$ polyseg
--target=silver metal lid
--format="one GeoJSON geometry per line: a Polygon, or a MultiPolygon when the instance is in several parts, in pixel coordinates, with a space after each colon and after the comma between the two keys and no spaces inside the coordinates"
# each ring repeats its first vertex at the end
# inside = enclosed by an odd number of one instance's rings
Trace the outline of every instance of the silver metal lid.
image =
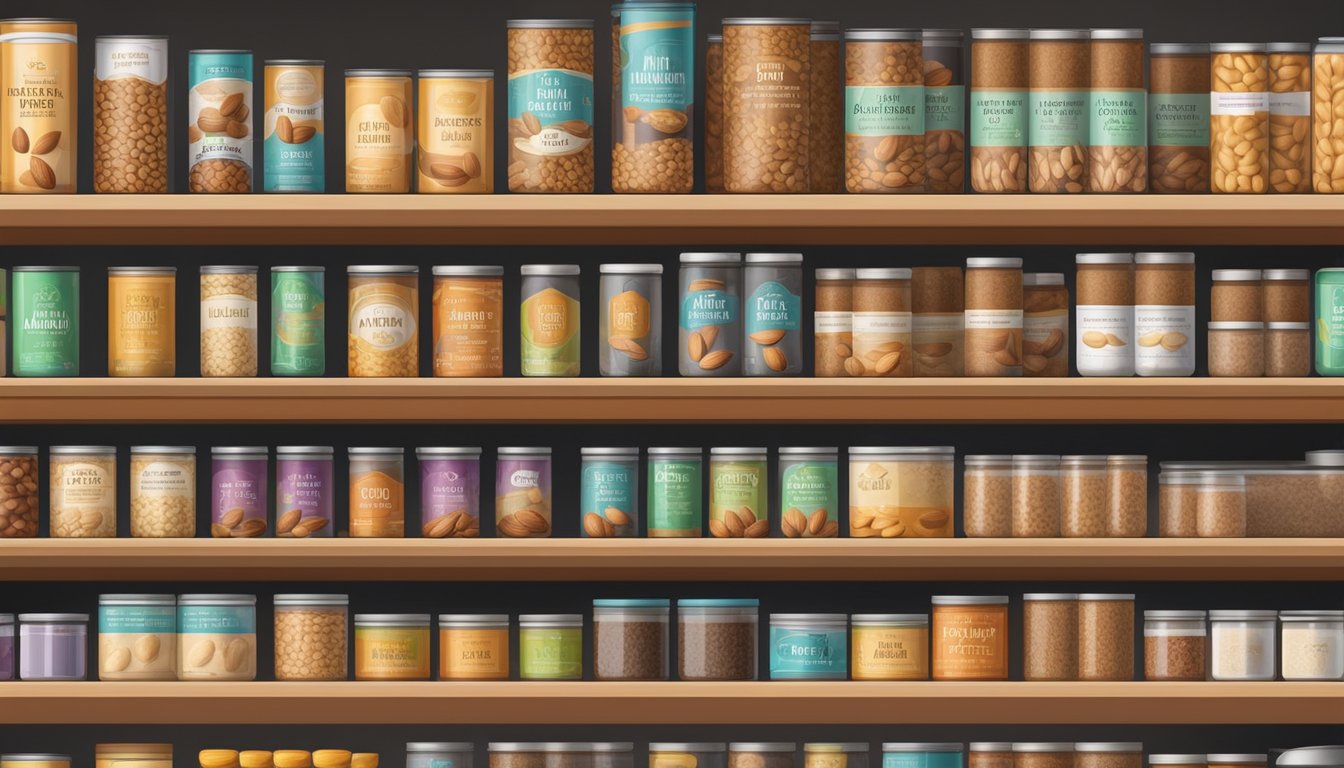
{"type": "Polygon", "coordinates": [[[1134,263],[1134,255],[1130,253],[1080,253],[1075,256],[1075,264],[1099,265],[1130,264],[1134,263]]]}
{"type": "Polygon", "coordinates": [[[1306,463],[1311,466],[1324,466],[1337,467],[1344,466],[1344,450],[1318,450],[1316,451],[1308,451],[1305,455],[1306,463]]]}
{"type": "Polygon", "coordinates": [[[787,456],[793,457],[802,456],[834,456],[838,455],[839,447],[782,447],[777,450],[781,458],[787,456]]]}
{"type": "Polygon", "coordinates": [[[359,275],[376,276],[381,275],[396,276],[419,275],[419,267],[412,265],[352,265],[347,267],[347,275],[359,275]]]}
{"type": "Polygon", "coordinates": [[[695,742],[653,742],[648,745],[649,752],[727,752],[727,743],[695,742]]]}
{"type": "Polygon", "coordinates": [[[582,627],[584,617],[580,614],[521,614],[519,618],[519,625],[524,628],[567,627],[582,627]]]}
{"type": "Polygon", "coordinates": [[[1217,321],[1208,323],[1208,331],[1231,330],[1254,330],[1263,331],[1265,326],[1264,322],[1236,321],[1217,321]]]}
{"type": "Polygon", "coordinates": [[[1017,257],[971,257],[966,259],[966,265],[968,269],[982,268],[1000,268],[1021,269],[1023,262],[1022,258],[1017,257]]]}
{"type": "Polygon", "coordinates": [[[927,43],[931,41],[936,46],[960,45],[964,35],[963,31],[958,28],[931,28],[922,30],[922,38],[927,43]]]}
{"type": "Polygon", "coordinates": [[[796,743],[786,742],[735,742],[728,745],[729,751],[734,752],[795,752],[797,748],[796,743]]]}
{"type": "Polygon", "coordinates": [[[1255,269],[1218,269],[1212,271],[1212,280],[1216,282],[1233,281],[1243,282],[1246,281],[1257,281],[1261,280],[1262,274],[1261,270],[1255,269]]]}
{"type": "Polygon", "coordinates": [[[189,55],[206,54],[212,55],[217,54],[241,54],[250,55],[254,52],[244,49],[194,49],[189,51],[189,55]]]}
{"type": "Polygon", "coordinates": [[[1149,47],[1150,55],[1209,55],[1209,45],[1205,43],[1151,43],[1149,47]]]}
{"type": "Polygon", "coordinates": [[[522,265],[520,272],[522,276],[574,276],[579,275],[581,271],[579,265],[551,264],[531,264],[529,265],[522,265]]]}
{"type": "Polygon", "coordinates": [[[175,276],[177,271],[176,267],[144,267],[123,266],[119,267],[109,267],[108,272],[110,276],[130,277],[135,276],[175,276]]]}
{"type": "Polygon", "coordinates": [[[803,744],[804,752],[825,753],[867,753],[870,745],[866,742],[815,742],[803,744]]]}
{"type": "Polygon", "coordinates": [[[1120,593],[1081,593],[1077,595],[1080,601],[1093,602],[1132,602],[1136,599],[1134,594],[1120,593]]]}
{"type": "Polygon", "coordinates": [[[773,613],[768,615],[770,623],[788,626],[814,626],[823,625],[844,627],[847,623],[849,615],[842,613],[773,613]]]}
{"type": "Polygon", "coordinates": [[[1279,612],[1279,619],[1284,622],[1313,622],[1320,621],[1335,622],[1344,621],[1344,611],[1340,610],[1288,610],[1279,612]]]}
{"type": "Polygon", "coordinates": [[[1302,322],[1270,322],[1265,324],[1265,330],[1310,330],[1310,323],[1302,322]]]}
{"type": "Polygon", "coordinates": [[[824,21],[812,20],[809,26],[810,36],[811,40],[824,42],[831,41],[838,41],[840,37],[840,25],[838,21],[824,21]]]}
{"type": "Polygon", "coordinates": [[[710,452],[711,456],[763,456],[768,454],[768,448],[764,447],[711,447],[710,452]]]}
{"type": "Polygon", "coordinates": [[[1012,752],[1012,743],[1008,742],[971,742],[968,746],[968,751],[973,752],[1012,752]]]}
{"type": "Polygon", "coordinates": [[[290,265],[286,266],[279,266],[271,267],[271,272],[291,273],[291,272],[314,273],[325,273],[325,267],[313,265],[290,265]]]}
{"type": "Polygon", "coordinates": [[[0,613],[0,625],[7,625],[15,623],[15,618],[14,614],[4,613],[0,613]]]}
{"type": "Polygon", "coordinates": [[[855,279],[856,270],[851,268],[820,268],[815,271],[815,280],[820,282],[829,281],[851,280],[855,279]]]}
{"type": "Polygon", "coordinates": [[[1271,281],[1277,281],[1281,280],[1290,281],[1305,281],[1311,278],[1310,270],[1302,269],[1267,269],[1262,271],[1262,280],[1271,281]]]}
{"type": "Polygon", "coordinates": [[[445,265],[441,266],[434,266],[431,271],[434,276],[457,276],[461,277],[502,276],[504,271],[502,266],[478,265],[445,265]]]}
{"type": "Polygon", "coordinates": [[[405,748],[407,753],[466,752],[474,752],[475,744],[471,742],[407,742],[405,748]]]}
{"type": "Polygon", "coordinates": [[[1211,621],[1257,621],[1276,620],[1278,616],[1277,612],[1273,610],[1210,610],[1209,615],[1211,621]]]}
{"type": "Polygon", "coordinates": [[[971,31],[972,40],[1028,40],[1030,36],[1030,29],[1008,28],[973,28],[971,31]]]}
{"type": "Polygon", "coordinates": [[[70,623],[87,623],[90,615],[82,613],[19,613],[18,618],[19,624],[32,623],[45,623],[49,624],[70,623]]]}
{"type": "Polygon", "coordinates": [[[963,745],[959,743],[919,742],[885,742],[881,744],[883,752],[901,753],[916,752],[963,752],[963,745]]]}
{"type": "Polygon", "coordinates": [[[71,756],[67,755],[51,753],[14,753],[10,754],[0,754],[0,761],[7,762],[63,762],[70,763],[72,760],[71,756]]]}
{"type": "Polygon", "coordinates": [[[1193,264],[1195,260],[1195,254],[1190,252],[1144,252],[1135,254],[1135,264],[1193,264]]]}
{"type": "Polygon", "coordinates": [[[1208,754],[1207,758],[1209,765],[1218,764],[1264,764],[1268,762],[1268,758],[1267,754],[1249,754],[1243,753],[1239,754],[1225,753],[1220,754],[1208,754]]]}
{"type": "Polygon", "coordinates": [[[200,274],[204,275],[209,274],[255,274],[259,271],[257,266],[234,265],[210,265],[200,267],[200,274]]]}
{"type": "Polygon", "coordinates": [[[927,626],[929,619],[928,614],[889,614],[874,613],[870,614],[854,614],[851,618],[851,624],[856,627],[865,626],[927,626]]]}
{"type": "Polygon", "coordinates": [[[911,279],[912,271],[910,268],[864,268],[855,270],[855,276],[857,280],[907,280],[911,279]]]}
{"type": "Polygon", "coordinates": [[[703,449],[694,447],[650,447],[646,451],[651,458],[655,456],[664,457],[690,457],[701,458],[703,455],[703,449]]]}
{"type": "Polygon", "coordinates": [[[1006,467],[1011,466],[1013,455],[992,455],[982,454],[980,455],[968,455],[964,457],[964,462],[967,467],[975,466],[980,467],[1006,467]]]}
{"type": "Polygon", "coordinates": [[[257,600],[255,595],[234,594],[183,594],[178,596],[178,606],[188,605],[213,606],[255,606],[257,600]]]}
{"type": "Polygon", "coordinates": [[[169,37],[165,35],[99,35],[95,37],[95,42],[105,42],[109,43],[124,42],[168,41],[169,37]]]}
{"type": "Polygon", "coordinates": [[[404,613],[406,614],[356,614],[354,620],[355,626],[378,627],[428,627],[430,623],[430,614],[404,613]]]}
{"type": "Polygon", "coordinates": [[[1063,273],[1025,273],[1023,276],[1023,287],[1062,286],[1066,283],[1063,273]]]}
{"type": "Polygon", "coordinates": [[[801,264],[804,256],[800,253],[747,253],[745,256],[745,263],[749,265],[754,264],[762,265],[775,264],[801,264]]]}
{"type": "Polygon", "coordinates": [[[116,446],[75,445],[68,446],[51,446],[48,453],[53,456],[60,455],[107,455],[116,453],[116,446]]]}
{"type": "Polygon", "coordinates": [[[1244,42],[1233,42],[1231,43],[1214,43],[1210,44],[1210,52],[1215,53],[1267,53],[1266,44],[1262,43],[1244,42]]]}
{"type": "Polygon", "coordinates": [[[509,614],[439,614],[438,620],[440,627],[458,628],[489,627],[501,626],[508,627],[510,620],[509,614]]]}
{"type": "Polygon", "coordinates": [[[1308,42],[1271,42],[1266,45],[1267,52],[1271,54],[1282,53],[1310,53],[1312,50],[1312,44],[1308,42]]]}
{"type": "Polygon", "coordinates": [[[637,447],[582,447],[581,456],[609,457],[624,458],[639,458],[640,449],[637,447]]]}
{"type": "Polygon", "coordinates": [[[923,36],[922,30],[905,28],[855,28],[845,30],[844,36],[846,41],[854,41],[889,42],[922,40],[923,36]]]}
{"type": "Polygon", "coordinates": [[[719,252],[689,252],[681,253],[679,258],[681,263],[704,264],[715,264],[736,265],[741,263],[742,257],[741,253],[719,252]]]}
{"type": "Polygon", "coordinates": [[[721,20],[722,26],[789,26],[804,25],[810,27],[811,19],[795,17],[732,17],[721,20]]]}
{"type": "Polygon", "coordinates": [[[269,449],[265,446],[216,446],[211,448],[212,455],[225,456],[259,456],[264,458],[269,455],[269,449]]]}
{"type": "Polygon", "coordinates": [[[408,78],[412,76],[412,70],[407,69],[361,68],[359,69],[345,69],[344,74],[347,78],[351,77],[360,78],[378,78],[382,77],[401,78],[408,78]]]}
{"type": "Polygon", "coordinates": [[[492,69],[422,69],[418,71],[417,76],[422,79],[493,79],[496,72],[492,69]]]}
{"type": "Polygon", "coordinates": [[[1074,743],[1026,742],[1017,742],[1012,745],[1013,752],[1032,753],[1057,753],[1070,752],[1074,751],[1074,743]]]}
{"type": "Polygon", "coordinates": [[[276,607],[287,606],[345,606],[349,604],[349,596],[345,594],[296,594],[276,594],[273,599],[273,603],[276,607]]]}
{"type": "Polygon", "coordinates": [[[406,449],[399,447],[350,447],[346,449],[349,456],[403,456],[406,449]]]}
{"type": "Polygon", "coordinates": [[[1088,40],[1090,37],[1090,30],[1084,29],[1031,29],[1030,34],[1030,40],[1088,40]]]}
{"type": "Polygon", "coordinates": [[[415,452],[417,457],[473,459],[479,458],[482,453],[482,448],[478,447],[418,447],[415,452]]]}
{"type": "Polygon", "coordinates": [[[1142,40],[1144,36],[1144,30],[1136,28],[1098,28],[1090,30],[1090,37],[1094,40],[1142,40]]]}
{"type": "Polygon", "coordinates": [[[1202,610],[1151,610],[1143,612],[1144,620],[1177,620],[1190,621],[1197,620],[1202,621],[1207,618],[1207,612],[1202,610]]]}
{"type": "Polygon", "coordinates": [[[1141,753],[1143,749],[1143,744],[1139,742],[1080,742],[1074,744],[1074,751],[1088,753],[1141,753]]]}
{"type": "Polygon", "coordinates": [[[496,449],[497,456],[550,456],[553,450],[548,447],[511,447],[500,447],[496,449]]]}
{"type": "Polygon", "coordinates": [[[633,274],[660,275],[664,272],[661,264],[642,264],[618,263],[616,264],[601,264],[599,267],[599,274],[633,274]]]}
{"type": "Polygon", "coordinates": [[[325,60],[309,59],[269,59],[264,61],[264,66],[321,66],[325,65],[325,60]]]}
{"type": "Polygon", "coordinates": [[[130,454],[168,455],[183,454],[189,454],[193,455],[197,452],[195,446],[175,446],[153,445],[133,446],[130,447],[130,454]]]}
{"type": "Polygon", "coordinates": [[[594,21],[589,19],[514,19],[506,21],[506,28],[511,29],[590,29],[594,27],[594,21]]]}
{"type": "Polygon", "coordinates": [[[1338,37],[1323,37],[1318,40],[1315,51],[1319,53],[1344,53],[1344,38],[1338,37]]]}
{"type": "Polygon", "coordinates": [[[177,597],[172,594],[141,594],[128,593],[124,594],[103,594],[99,596],[99,605],[134,605],[173,606],[177,605],[177,597]]]}
{"type": "Polygon", "coordinates": [[[711,33],[706,35],[706,42],[709,44],[722,44],[723,40],[723,37],[721,33],[711,33]]]}
{"type": "Polygon", "coordinates": [[[911,456],[951,456],[955,454],[955,446],[898,446],[894,447],[876,446],[852,446],[847,449],[850,456],[896,455],[911,456]]]}
{"type": "Polygon", "coordinates": [[[1078,601],[1079,597],[1078,593],[1027,593],[1023,595],[1023,602],[1068,601],[1078,601]]]}
{"type": "Polygon", "coordinates": [[[1304,768],[1336,768],[1344,764],[1344,746],[1311,746],[1286,750],[1277,758],[1276,765],[1304,768]]]}
{"type": "Polygon", "coordinates": [[[1207,761],[1207,755],[1201,754],[1151,754],[1148,758],[1149,765],[1204,765],[1207,761]]]}
{"type": "Polygon", "coordinates": [[[1007,605],[1009,601],[1009,596],[932,596],[931,601],[932,605],[957,606],[986,605],[1007,605]]]}
{"type": "Polygon", "coordinates": [[[10,271],[17,273],[22,272],[66,272],[80,273],[80,268],[76,266],[35,265],[27,266],[13,266],[10,271]]]}
{"type": "Polygon", "coordinates": [[[333,455],[334,451],[333,447],[329,446],[277,446],[276,451],[277,457],[284,456],[329,456],[333,455]]]}

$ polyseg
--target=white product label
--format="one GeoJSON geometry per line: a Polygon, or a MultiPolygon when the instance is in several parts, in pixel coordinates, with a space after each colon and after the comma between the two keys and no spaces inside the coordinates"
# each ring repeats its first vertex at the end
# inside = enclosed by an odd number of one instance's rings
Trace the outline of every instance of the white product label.
{"type": "Polygon", "coordinates": [[[401,303],[366,302],[356,308],[351,317],[351,327],[356,338],[368,344],[376,350],[393,350],[402,346],[415,337],[416,331],[416,320],[401,303]]]}
{"type": "Polygon", "coordinates": [[[912,316],[910,312],[854,312],[853,317],[853,330],[855,334],[864,334],[894,336],[911,334],[912,330],[912,316]]]}
{"type": "Polygon", "coordinates": [[[114,490],[114,478],[105,467],[82,462],[65,465],[59,483],[54,490],[59,498],[53,500],[53,506],[68,507],[103,504],[114,490]]]}
{"type": "Polygon", "coordinates": [[[1291,116],[1309,116],[1311,112],[1311,92],[1300,92],[1270,93],[1268,100],[1269,111],[1272,115],[1291,116]]]}
{"type": "Polygon", "coordinates": [[[188,498],[194,494],[195,474],[180,464],[165,462],[154,462],[145,467],[138,476],[139,492],[147,496],[188,498]]]}
{"type": "Polygon", "coordinates": [[[965,328],[969,330],[998,329],[1017,329],[1022,328],[1024,314],[1022,310],[1003,309],[995,310],[967,309],[965,313],[965,328]]]}
{"type": "Polygon", "coordinates": [[[167,80],[167,40],[149,40],[145,41],[108,42],[97,41],[95,56],[95,80],[106,81],[127,78],[138,78],[157,86],[167,80]]]}
{"type": "Polygon", "coordinates": [[[1191,306],[1140,305],[1135,307],[1135,371],[1140,375],[1159,375],[1186,376],[1194,373],[1196,359],[1195,328],[1195,308],[1191,306]]]}
{"type": "Polygon", "coordinates": [[[252,121],[249,113],[240,121],[235,119],[241,110],[234,112],[232,117],[225,117],[219,111],[228,97],[241,93],[243,106],[249,109],[253,101],[253,86],[251,82],[239,79],[218,78],[206,80],[189,91],[189,116],[195,129],[188,133],[196,138],[190,142],[190,167],[204,161],[217,159],[238,161],[251,168],[253,164],[252,121]],[[234,133],[228,131],[233,123],[234,133]]]}
{"type": "Polygon", "coordinates": [[[1256,113],[1269,111],[1269,96],[1267,92],[1212,92],[1210,104],[1211,116],[1230,115],[1236,116],[1251,115],[1256,113]]]}
{"type": "Polygon", "coordinates": [[[852,313],[848,312],[820,311],[814,313],[814,334],[850,333],[853,326],[852,313]]]}
{"type": "Polygon", "coordinates": [[[1132,376],[1135,369],[1135,311],[1132,305],[1079,305],[1076,309],[1076,365],[1080,374],[1086,376],[1132,376]],[[1124,344],[1114,344],[1117,339],[1124,344]]]}
{"type": "Polygon", "coordinates": [[[961,333],[965,327],[964,313],[922,313],[913,315],[912,320],[912,329],[918,344],[920,334],[937,332],[941,334],[951,332],[961,333]]]}
{"type": "Polygon", "coordinates": [[[242,328],[254,331],[257,329],[257,304],[256,300],[237,295],[222,294],[203,299],[201,303],[201,331],[226,328],[242,328]]]}

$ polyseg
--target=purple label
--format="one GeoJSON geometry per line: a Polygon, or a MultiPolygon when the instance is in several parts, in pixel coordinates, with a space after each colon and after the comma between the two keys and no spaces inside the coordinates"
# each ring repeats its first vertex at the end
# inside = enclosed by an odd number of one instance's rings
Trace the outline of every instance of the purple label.
{"type": "Polygon", "coordinates": [[[549,458],[535,459],[523,459],[501,458],[496,463],[496,491],[498,496],[503,496],[513,492],[524,491],[533,488],[539,489],[543,495],[549,496],[551,489],[551,462],[549,458]]]}
{"type": "Polygon", "coordinates": [[[434,459],[420,459],[421,475],[421,493],[422,525],[461,509],[474,518],[479,518],[479,461],[459,459],[434,459]]]}
{"type": "Polygon", "coordinates": [[[308,535],[316,537],[332,537],[333,500],[332,496],[333,480],[333,462],[329,459],[310,459],[278,458],[277,463],[277,517],[282,516],[287,512],[296,509],[301,511],[300,519],[321,518],[328,523],[308,535]]]}
{"type": "Polygon", "coordinates": [[[263,459],[235,459],[215,458],[213,462],[213,489],[212,522],[220,523],[225,515],[240,509],[243,515],[240,520],[230,521],[234,526],[243,521],[255,519],[266,520],[267,512],[265,500],[267,475],[267,461],[263,459]]]}

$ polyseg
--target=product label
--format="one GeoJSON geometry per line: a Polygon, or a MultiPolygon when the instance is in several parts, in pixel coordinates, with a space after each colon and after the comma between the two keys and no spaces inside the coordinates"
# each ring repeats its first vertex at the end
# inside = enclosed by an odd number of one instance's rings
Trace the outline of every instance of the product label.
{"type": "Polygon", "coordinates": [[[907,752],[905,753],[883,753],[882,768],[962,768],[962,752],[907,752]]]}
{"type": "Polygon", "coordinates": [[[218,294],[201,300],[201,331],[229,328],[240,328],[255,331],[257,327],[256,309],[258,304],[255,299],[233,294],[218,294]]]}
{"type": "Polygon", "coordinates": [[[1318,275],[1316,285],[1316,364],[1319,372],[1335,374],[1344,372],[1344,284],[1328,282],[1318,275]]]}
{"type": "Polygon", "coordinates": [[[1195,307],[1189,306],[1138,305],[1134,309],[1134,331],[1137,343],[1135,347],[1135,371],[1140,375],[1191,375],[1195,368],[1195,307]]]}
{"type": "Polygon", "coordinates": [[[771,627],[771,656],[770,669],[772,679],[808,679],[845,678],[848,654],[846,632],[809,632],[771,627]]]}
{"type": "Polygon", "coordinates": [[[15,374],[23,376],[77,376],[79,372],[79,275],[75,272],[15,272],[14,277],[14,330],[13,349],[15,374]]]}
{"type": "Polygon", "coordinates": [[[833,462],[799,462],[786,466],[782,471],[780,509],[796,508],[807,516],[818,510],[826,510],[830,519],[838,518],[838,497],[837,464],[833,462]]]}
{"type": "Polygon", "coordinates": [[[853,136],[923,135],[925,131],[925,89],[923,85],[904,85],[900,86],[845,86],[845,133],[853,136]]]}
{"type": "Polygon", "coordinates": [[[966,309],[964,315],[964,328],[968,330],[1003,329],[1014,329],[1023,327],[1023,310],[1001,309],[988,310],[980,309],[966,309]]]}
{"type": "Polygon", "coordinates": [[[98,618],[98,634],[130,634],[175,633],[177,629],[177,614],[174,606],[105,605],[99,607],[98,618]]]}
{"type": "Polygon", "coordinates": [[[271,369],[273,375],[298,376],[321,376],[325,371],[325,339],[324,335],[325,313],[323,272],[276,272],[272,271],[272,306],[271,369]]]}
{"type": "Polygon", "coordinates": [[[965,94],[965,87],[960,85],[950,85],[948,86],[926,86],[924,107],[925,111],[925,128],[926,132],[945,131],[963,132],[965,128],[964,108],[965,94]]]}
{"type": "Polygon", "coordinates": [[[259,519],[264,521],[266,517],[265,496],[266,492],[265,461],[229,462],[235,466],[228,466],[213,472],[213,520],[218,523],[229,511],[240,510],[243,514],[243,520],[259,519]]]}
{"type": "Polygon", "coordinates": [[[853,627],[853,679],[928,679],[927,631],[918,628],[857,627],[853,627]]]}
{"type": "Polygon", "coordinates": [[[627,290],[613,296],[608,304],[608,337],[638,339],[648,336],[650,332],[650,305],[648,299],[637,291],[627,290]]]}
{"type": "Polygon", "coordinates": [[[1210,142],[1210,99],[1208,93],[1174,94],[1155,94],[1148,95],[1149,115],[1149,138],[1152,146],[1189,146],[1208,147],[1210,142]]]}
{"type": "Polygon", "coordinates": [[[1086,144],[1089,138],[1089,115],[1090,96],[1088,91],[1031,90],[1030,95],[1031,119],[1029,129],[1030,144],[1034,147],[1056,147],[1086,144]]]}
{"type": "Polygon", "coordinates": [[[679,135],[689,139],[692,124],[689,115],[694,102],[695,65],[694,10],[689,8],[660,9],[625,6],[620,12],[619,60],[621,64],[620,92],[624,130],[630,133],[635,145],[679,135]]]}
{"type": "Polygon", "coordinates": [[[253,70],[251,54],[212,54],[192,53],[189,57],[189,114],[192,129],[189,133],[189,166],[193,168],[201,163],[212,160],[230,160],[244,165],[249,178],[253,167],[252,121],[250,111],[253,101],[253,70]]]}
{"type": "Polygon", "coordinates": [[[748,336],[759,331],[770,330],[796,331],[800,328],[801,314],[801,298],[777,281],[768,281],[759,285],[748,300],[748,307],[745,320],[746,327],[745,332],[748,336]]]}
{"type": "Polygon", "coordinates": [[[421,516],[424,523],[461,511],[475,518],[479,513],[479,460],[423,458],[419,461],[421,469],[421,516]]]}
{"type": "Polygon", "coordinates": [[[650,754],[650,768],[698,768],[698,760],[695,754],[674,752],[658,752],[650,754]]]}
{"type": "Polygon", "coordinates": [[[115,475],[105,466],[82,462],[72,462],[63,465],[59,478],[59,483],[53,489],[55,496],[52,501],[52,507],[61,508],[110,505],[116,501],[111,497],[115,492],[115,475]]]}
{"type": "Polygon", "coordinates": [[[1090,95],[1089,137],[1091,146],[1146,146],[1146,93],[1141,90],[1115,90],[1111,91],[1093,90],[1090,95]]]}
{"type": "Polygon", "coordinates": [[[1134,307],[1127,305],[1078,305],[1076,309],[1076,364],[1081,375],[1126,376],[1134,374],[1134,307]]]}
{"type": "Polygon", "coordinates": [[[430,673],[429,664],[429,633],[427,628],[357,627],[355,633],[356,679],[427,679],[430,673]]]}
{"type": "Polygon", "coordinates": [[[178,632],[182,634],[229,634],[252,635],[256,634],[255,609],[249,606],[226,606],[188,605],[177,607],[177,616],[178,632]]]}
{"type": "Polygon", "coordinates": [[[868,334],[889,337],[895,337],[907,335],[912,332],[912,312],[853,312],[852,317],[852,329],[856,336],[860,334],[868,334]]]}
{"type": "Polygon", "coordinates": [[[323,192],[325,188],[324,161],[324,74],[322,66],[267,66],[265,70],[266,81],[264,127],[264,190],[270,192],[323,192]]]}
{"type": "Polygon", "coordinates": [[[384,472],[375,470],[352,475],[349,504],[350,524],[350,536],[355,537],[368,537],[401,536],[404,529],[404,483],[384,472]]]}
{"type": "Polygon", "coordinates": [[[837,312],[819,311],[814,313],[814,334],[852,333],[853,328],[853,312],[837,312]]]}
{"type": "MultiPolygon", "coordinates": [[[[300,519],[321,518],[331,522],[333,502],[332,495],[332,460],[276,458],[276,478],[277,516],[294,509],[301,509],[300,519]]],[[[333,535],[332,526],[328,524],[312,532],[309,536],[328,537],[333,535]]]]}
{"type": "Polygon", "coordinates": [[[520,630],[520,674],[523,679],[576,679],[582,676],[582,642],[580,629],[548,628],[530,628],[520,630]]]}
{"type": "Polygon", "coordinates": [[[593,104],[593,80],[591,74],[562,69],[543,69],[516,73],[509,77],[509,118],[520,126],[524,136],[513,136],[511,149],[528,155],[564,155],[579,153],[592,142],[593,104]]]}
{"type": "Polygon", "coordinates": [[[1224,115],[1239,116],[1254,115],[1258,113],[1267,113],[1269,109],[1269,94],[1265,92],[1225,92],[1215,91],[1210,93],[1210,114],[1217,116],[1224,115]]]}
{"type": "Polygon", "coordinates": [[[488,193],[493,191],[493,172],[494,140],[488,128],[493,110],[493,78],[433,78],[421,77],[419,81],[420,128],[418,134],[419,191],[447,193],[488,193]]]}
{"type": "Polygon", "coordinates": [[[143,467],[135,480],[142,495],[167,498],[193,498],[195,490],[195,474],[191,466],[167,461],[152,461],[143,467]]]}
{"type": "Polygon", "coordinates": [[[1268,94],[1268,107],[1270,114],[1278,116],[1309,116],[1311,112],[1311,93],[1307,91],[1296,91],[1292,92],[1272,92],[1268,94]]]}
{"type": "Polygon", "coordinates": [[[349,333],[358,343],[378,352],[387,352],[416,343],[417,331],[413,288],[390,284],[371,283],[352,288],[350,292],[350,310],[349,333]]]}
{"type": "Polygon", "coordinates": [[[436,376],[502,376],[502,352],[503,320],[502,279],[493,277],[464,279],[436,278],[434,297],[434,368],[436,376]]]}
{"type": "Polygon", "coordinates": [[[346,77],[346,191],[365,193],[402,193],[410,191],[414,121],[410,78],[395,76],[391,77],[346,77]]]}
{"type": "MultiPolygon", "coordinates": [[[[637,462],[597,461],[584,460],[581,476],[580,515],[592,513],[608,518],[606,510],[613,507],[633,520],[637,513],[636,493],[637,483],[637,462]]],[[[627,524],[615,526],[616,535],[634,535],[638,526],[627,524]]],[[[581,526],[585,539],[589,535],[586,526],[581,526]]]]}
{"type": "Polygon", "coordinates": [[[711,521],[722,522],[725,511],[749,508],[757,519],[765,519],[768,510],[765,461],[711,461],[710,499],[711,521]]]}
{"type": "Polygon", "coordinates": [[[1003,610],[983,609],[972,607],[937,607],[934,612],[933,663],[935,679],[1006,679],[1008,672],[1008,641],[1003,630],[1007,617],[1003,610]]]}
{"type": "Polygon", "coordinates": [[[0,126],[4,126],[3,142],[0,146],[0,193],[75,193],[77,117],[75,106],[78,82],[75,24],[70,22],[24,24],[25,31],[7,33],[0,41],[0,126]]]}
{"type": "Polygon", "coordinates": [[[450,679],[476,679],[499,678],[507,679],[509,663],[508,631],[496,629],[465,629],[454,628],[440,630],[441,657],[440,677],[450,679]]]}
{"type": "Polygon", "coordinates": [[[104,82],[119,79],[134,78],[143,80],[152,85],[161,85],[168,79],[167,40],[119,41],[113,42],[97,40],[95,54],[95,80],[104,82]]]}
{"type": "Polygon", "coordinates": [[[686,535],[699,536],[703,519],[701,504],[702,474],[702,463],[698,461],[670,461],[650,458],[649,465],[648,527],[650,536],[686,535]]]}
{"type": "Polygon", "coordinates": [[[175,370],[175,354],[174,301],[175,281],[174,277],[142,277],[114,276],[109,279],[109,373],[114,376],[172,376],[175,370]]]}
{"type": "Polygon", "coordinates": [[[526,376],[577,376],[580,370],[579,302],[558,289],[548,287],[526,298],[521,304],[521,318],[522,374],[526,376]]]}
{"type": "Polygon", "coordinates": [[[705,290],[691,291],[684,296],[681,305],[680,320],[681,328],[694,331],[706,326],[721,325],[734,325],[738,323],[740,315],[739,299],[737,295],[718,288],[705,290]]]}
{"type": "Polygon", "coordinates": [[[1027,138],[1029,103],[1027,91],[974,89],[971,93],[970,141],[973,147],[1027,147],[1027,138]]]}

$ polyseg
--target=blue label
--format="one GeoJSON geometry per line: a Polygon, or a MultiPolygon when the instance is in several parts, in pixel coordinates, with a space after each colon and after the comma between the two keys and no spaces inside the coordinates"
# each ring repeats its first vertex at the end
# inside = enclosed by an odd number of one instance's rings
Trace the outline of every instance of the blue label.
{"type": "Polygon", "coordinates": [[[620,11],[620,36],[621,92],[623,106],[634,106],[645,110],[664,109],[684,111],[694,102],[694,5],[687,4],[645,8],[623,7],[620,11]]]}
{"type": "Polygon", "coordinates": [[[173,606],[161,606],[111,605],[99,607],[98,630],[100,634],[131,634],[176,633],[176,612],[173,606]]]}
{"type": "Polygon", "coordinates": [[[325,188],[324,169],[324,134],[316,131],[312,138],[303,144],[298,145],[282,142],[275,133],[266,138],[264,144],[264,189],[269,192],[323,192],[325,188]]]}
{"type": "Polygon", "coordinates": [[[207,79],[235,79],[253,81],[253,57],[251,52],[200,53],[192,51],[189,55],[189,87],[194,87],[207,79]]]}
{"type": "Polygon", "coordinates": [[[593,121],[593,83],[591,75],[574,71],[554,69],[545,69],[526,72],[509,77],[509,118],[520,118],[525,113],[531,113],[537,118],[543,131],[554,125],[572,120],[577,120],[591,125],[593,121]]]}
{"type": "Polygon", "coordinates": [[[682,328],[692,331],[708,326],[736,324],[740,313],[739,300],[735,294],[719,290],[689,292],[682,300],[680,316],[680,324],[682,328]]]}
{"type": "Polygon", "coordinates": [[[771,627],[771,657],[770,666],[772,679],[845,679],[847,675],[848,647],[846,630],[829,632],[811,632],[771,627]]]}
{"type": "Polygon", "coordinates": [[[747,335],[766,330],[775,330],[796,331],[800,329],[801,311],[801,298],[776,281],[768,281],[761,284],[749,298],[745,322],[747,335]]]}
{"type": "Polygon", "coordinates": [[[256,633],[254,608],[250,606],[178,606],[178,622],[180,634],[233,634],[252,635],[256,633]]]}
{"type": "Polygon", "coordinates": [[[883,754],[882,768],[961,768],[962,762],[962,752],[907,752],[895,753],[889,752],[883,754]]]}
{"type": "MultiPolygon", "coordinates": [[[[636,462],[598,461],[584,461],[581,474],[581,514],[595,513],[605,517],[605,510],[613,507],[625,513],[631,521],[636,518],[636,462]]],[[[585,528],[582,536],[589,536],[585,528]]]]}

